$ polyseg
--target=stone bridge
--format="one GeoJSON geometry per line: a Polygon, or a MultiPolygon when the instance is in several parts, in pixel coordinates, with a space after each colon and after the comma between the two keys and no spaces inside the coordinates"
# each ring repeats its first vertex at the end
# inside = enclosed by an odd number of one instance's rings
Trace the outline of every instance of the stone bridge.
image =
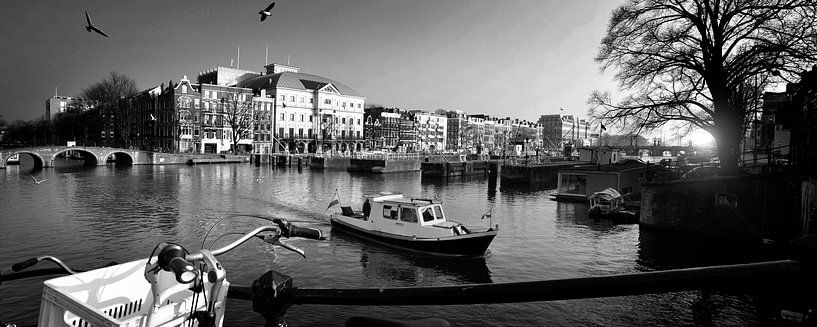
{"type": "Polygon", "coordinates": [[[15,154],[28,155],[34,159],[34,169],[54,166],[54,160],[60,155],[65,154],[69,154],[81,157],[85,162],[86,165],[93,166],[105,165],[112,160],[115,164],[136,165],[171,164],[183,164],[188,163],[190,159],[190,155],[184,155],[128,149],[103,147],[63,146],[44,146],[40,147],[35,147],[8,149],[0,149],[0,168],[4,168],[9,158],[15,154]]]}

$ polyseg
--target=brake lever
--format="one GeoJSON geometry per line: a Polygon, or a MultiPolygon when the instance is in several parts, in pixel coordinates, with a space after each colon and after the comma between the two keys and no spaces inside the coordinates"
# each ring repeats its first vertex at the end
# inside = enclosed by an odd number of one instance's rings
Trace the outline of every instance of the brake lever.
{"type": "Polygon", "coordinates": [[[276,233],[271,235],[255,235],[260,239],[269,244],[276,245],[282,247],[291,251],[299,254],[303,257],[306,258],[304,251],[298,248],[282,242],[280,240],[280,234],[276,233]]]}

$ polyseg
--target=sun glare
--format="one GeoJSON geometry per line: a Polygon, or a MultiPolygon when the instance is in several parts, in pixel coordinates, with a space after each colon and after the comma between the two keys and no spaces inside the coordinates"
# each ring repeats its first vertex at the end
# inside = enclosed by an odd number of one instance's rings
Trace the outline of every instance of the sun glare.
{"type": "Polygon", "coordinates": [[[697,130],[687,135],[685,145],[689,142],[691,142],[693,146],[710,146],[714,145],[714,139],[711,134],[705,131],[701,130],[697,130]]]}

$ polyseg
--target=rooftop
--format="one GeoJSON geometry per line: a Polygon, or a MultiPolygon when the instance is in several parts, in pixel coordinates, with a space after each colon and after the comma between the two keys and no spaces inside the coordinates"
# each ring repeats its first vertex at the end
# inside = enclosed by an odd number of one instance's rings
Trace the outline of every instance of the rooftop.
{"type": "Polygon", "coordinates": [[[334,80],[319,76],[309,74],[290,72],[280,72],[280,73],[264,75],[238,82],[238,86],[247,88],[256,89],[288,88],[299,90],[316,90],[322,88],[328,84],[332,84],[340,94],[348,96],[363,97],[362,95],[350,87],[334,80]]]}

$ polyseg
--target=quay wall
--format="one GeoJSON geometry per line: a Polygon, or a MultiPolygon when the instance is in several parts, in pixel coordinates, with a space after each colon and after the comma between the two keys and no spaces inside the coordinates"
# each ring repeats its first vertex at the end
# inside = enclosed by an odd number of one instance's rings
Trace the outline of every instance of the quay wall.
{"type": "Polygon", "coordinates": [[[466,161],[444,162],[425,162],[421,163],[421,169],[424,177],[445,177],[469,175],[482,174],[487,174],[489,169],[489,161],[479,160],[477,161],[466,161]]]}
{"type": "Polygon", "coordinates": [[[541,183],[555,186],[557,183],[558,171],[563,168],[570,167],[581,163],[579,162],[561,162],[536,165],[504,165],[501,170],[500,177],[503,184],[537,184],[541,183]]]}
{"type": "Polygon", "coordinates": [[[351,158],[347,157],[313,157],[310,163],[310,168],[313,169],[339,170],[344,171],[348,170],[350,166],[351,158]]]}
{"type": "Polygon", "coordinates": [[[414,159],[392,160],[387,159],[383,160],[379,159],[351,159],[349,164],[348,171],[379,173],[389,173],[398,172],[417,171],[421,169],[419,159],[414,159]]]}
{"type": "Polygon", "coordinates": [[[776,174],[767,176],[749,176],[721,177],[672,181],[660,183],[647,183],[642,186],[640,225],[648,227],[694,233],[753,242],[768,240],[783,242],[803,234],[803,221],[800,214],[801,192],[801,182],[796,176],[776,174]]]}

